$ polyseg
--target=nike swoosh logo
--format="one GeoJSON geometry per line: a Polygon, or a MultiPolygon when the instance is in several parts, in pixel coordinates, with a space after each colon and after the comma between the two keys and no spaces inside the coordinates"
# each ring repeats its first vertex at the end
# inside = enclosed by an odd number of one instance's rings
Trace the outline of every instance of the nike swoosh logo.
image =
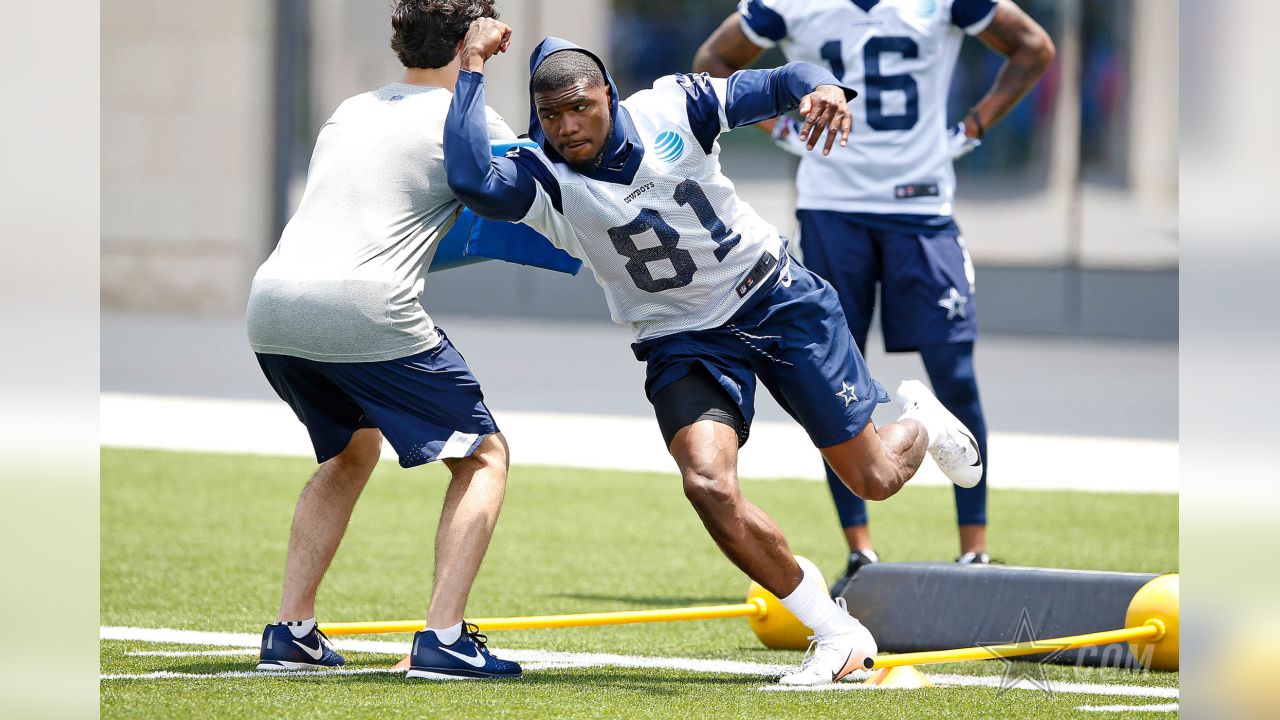
{"type": "Polygon", "coordinates": [[[478,650],[475,650],[475,655],[465,655],[441,646],[441,651],[461,660],[465,662],[469,665],[476,668],[480,668],[484,667],[486,663],[485,659],[481,656],[478,650]]]}
{"type": "Polygon", "coordinates": [[[293,639],[294,644],[303,649],[306,654],[314,660],[320,660],[323,656],[323,642],[319,640],[316,649],[311,648],[297,639],[293,639]]]}
{"type": "Polygon", "coordinates": [[[980,467],[982,462],[981,458],[981,454],[974,438],[970,437],[966,435],[966,439],[970,442],[975,454],[975,461],[969,464],[972,467],[980,467]]]}
{"type": "Polygon", "coordinates": [[[843,671],[847,668],[854,650],[851,650],[842,664],[839,671],[832,671],[831,675],[832,677],[832,682],[836,682],[848,673],[843,671]]]}

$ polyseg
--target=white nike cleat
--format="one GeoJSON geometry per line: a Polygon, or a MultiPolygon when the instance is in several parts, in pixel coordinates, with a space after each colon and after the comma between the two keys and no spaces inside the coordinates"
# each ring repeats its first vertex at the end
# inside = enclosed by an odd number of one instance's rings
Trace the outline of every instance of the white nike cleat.
{"type": "Polygon", "coordinates": [[[870,632],[856,620],[847,629],[842,628],[841,632],[822,636],[810,636],[811,644],[800,669],[779,679],[781,685],[815,686],[834,683],[857,671],[865,670],[865,661],[877,654],[877,645],[870,632]]]}
{"type": "Polygon", "coordinates": [[[903,411],[902,418],[916,419],[925,427],[929,435],[929,452],[939,467],[954,484],[962,488],[972,488],[982,480],[983,462],[974,436],[952,413],[948,411],[925,385],[916,379],[901,382],[897,390],[897,401],[903,411]]]}

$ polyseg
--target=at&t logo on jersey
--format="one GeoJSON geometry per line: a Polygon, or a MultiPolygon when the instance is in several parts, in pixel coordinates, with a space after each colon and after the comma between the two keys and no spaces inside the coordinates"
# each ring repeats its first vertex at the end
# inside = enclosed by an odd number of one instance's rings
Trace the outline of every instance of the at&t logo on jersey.
{"type": "Polygon", "coordinates": [[[671,165],[681,158],[685,150],[685,144],[682,138],[676,133],[672,131],[664,131],[655,138],[655,152],[658,159],[671,165]]]}

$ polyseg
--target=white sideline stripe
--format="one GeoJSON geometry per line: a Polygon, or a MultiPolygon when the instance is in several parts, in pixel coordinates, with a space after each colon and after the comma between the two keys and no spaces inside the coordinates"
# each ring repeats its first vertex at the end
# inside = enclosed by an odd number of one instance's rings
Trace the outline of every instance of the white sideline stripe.
{"type": "MultiPolygon", "coordinates": [[[[1175,699],[1179,697],[1179,688],[1105,684],[1097,683],[1082,683],[1051,681],[1046,684],[1054,693],[1075,693],[1108,696],[1119,696],[1165,698],[1175,699]]],[[[953,674],[928,675],[932,681],[954,686],[1004,687],[1001,677],[987,676],[973,676],[953,674]]],[[[1025,679],[1021,679],[1011,686],[1016,689],[1041,690],[1041,687],[1025,679]]]]}
{"type": "Polygon", "coordinates": [[[571,653],[552,651],[526,650],[502,650],[502,656],[521,663],[546,662],[560,664],[564,667],[582,667],[603,666],[648,669],[667,669],[703,673],[760,676],[776,676],[795,669],[793,665],[783,665],[711,659],[633,656],[599,653],[571,653]]]}
{"type": "MultiPolygon", "coordinates": [[[[105,393],[100,396],[100,442],[103,446],[193,451],[315,457],[306,432],[286,404],[275,401],[216,399],[105,393]]],[[[1116,438],[993,433],[989,441],[991,453],[1000,457],[989,478],[994,485],[1008,488],[1165,493],[1178,493],[1178,446],[1176,442],[1116,438]]],[[[652,418],[531,412],[494,412],[509,444],[513,464],[674,473],[675,468],[652,418]]],[[[825,477],[817,454],[803,429],[793,423],[759,421],[752,425],[752,441],[741,451],[740,476],[762,479],[789,478],[823,481],[825,477]]],[[[948,485],[947,481],[930,459],[911,482],[917,485],[948,485]]],[[[384,446],[384,457],[395,457],[389,446],[384,446]]]]}
{"type": "Polygon", "coordinates": [[[100,681],[178,679],[232,679],[274,677],[309,678],[339,675],[387,674],[403,672],[389,668],[340,669],[293,671],[226,671],[215,673],[198,673],[161,671],[133,674],[100,674],[100,681]]]}
{"type": "MultiPolygon", "coordinates": [[[[653,669],[668,669],[702,673],[759,676],[777,676],[794,669],[794,665],[787,665],[707,659],[633,656],[599,653],[581,653],[533,650],[502,650],[502,657],[527,665],[529,669],[598,667],[602,666],[653,669]]],[[[192,645],[242,647],[259,641],[257,634],[105,626],[100,628],[100,640],[134,641],[192,645]]],[[[1179,698],[1179,689],[1090,683],[1053,682],[1050,686],[1054,692],[1126,697],[1179,698]]],[[[351,674],[361,672],[394,672],[388,669],[284,672],[232,671],[205,674],[160,672],[132,675],[102,675],[101,679],[232,678],[278,675],[293,677],[307,677],[323,674],[351,674]]],[[[336,639],[332,642],[336,648],[350,651],[394,655],[408,654],[410,642],[336,639]]],[[[927,676],[937,685],[999,688],[1003,685],[1000,677],[938,674],[927,676]]],[[[832,685],[815,687],[769,685],[759,689],[767,691],[794,692],[821,692],[868,689],[874,687],[854,682],[844,682],[832,685]]],[[[1023,680],[1012,688],[1040,690],[1038,686],[1023,680]]]]}
{"type": "Polygon", "coordinates": [[[259,652],[259,648],[243,648],[239,649],[183,651],[130,651],[125,653],[126,656],[135,657],[166,657],[173,658],[219,656],[256,656],[259,652]]]}
{"type": "Polygon", "coordinates": [[[848,682],[842,681],[834,684],[815,686],[802,686],[774,684],[762,687],[758,690],[772,692],[791,692],[810,693],[856,691],[889,689],[879,686],[866,684],[859,682],[848,682]]]}
{"type": "MultiPolygon", "coordinates": [[[[580,667],[603,666],[681,670],[694,672],[745,675],[779,675],[794,668],[788,665],[707,659],[633,656],[599,653],[584,653],[532,650],[504,649],[501,656],[522,663],[548,663],[558,667],[580,667]]],[[[257,634],[216,632],[155,628],[113,627],[100,627],[100,639],[193,645],[241,647],[259,642],[261,637],[257,634]]],[[[410,643],[397,641],[357,640],[337,638],[331,641],[338,650],[402,656],[409,652],[410,643]]]]}
{"type": "Polygon", "coordinates": [[[100,640],[116,640],[187,645],[198,645],[221,646],[241,648],[260,645],[261,637],[258,633],[245,633],[214,632],[158,628],[144,628],[104,626],[100,628],[100,640]]]}
{"type": "MultiPolygon", "coordinates": [[[[1048,682],[1051,692],[1107,696],[1165,698],[1179,698],[1179,690],[1174,688],[1088,683],[1058,682],[1048,682]]],[[[927,679],[940,686],[963,687],[983,687],[1043,691],[1042,687],[1023,678],[1012,685],[1006,685],[999,676],[974,676],[951,674],[926,674],[927,679]]],[[[843,682],[835,684],[815,687],[775,685],[765,686],[761,690],[781,692],[825,692],[881,688],[864,684],[843,682]]]]}
{"type": "Polygon", "coordinates": [[[1179,709],[1179,703],[1170,703],[1166,704],[1140,705],[1118,705],[1096,706],[1089,705],[1079,706],[1075,708],[1078,711],[1093,712],[1177,712],[1179,709]]]}

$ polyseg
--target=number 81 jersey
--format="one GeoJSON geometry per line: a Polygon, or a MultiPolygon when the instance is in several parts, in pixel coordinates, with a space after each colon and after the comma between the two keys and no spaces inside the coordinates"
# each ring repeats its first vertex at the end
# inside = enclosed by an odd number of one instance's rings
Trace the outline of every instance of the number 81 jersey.
{"type": "Polygon", "coordinates": [[[614,322],[632,324],[637,340],[723,325],[780,263],[784,249],[777,230],[739,198],[731,181],[720,170],[717,135],[729,129],[722,101],[726,96],[726,81],[701,75],[678,75],[659,78],[650,89],[640,91],[620,103],[615,122],[624,123],[631,146],[624,166],[580,173],[560,162],[552,162],[538,149],[523,147],[511,151],[528,167],[534,159],[540,167],[535,198],[522,221],[589,266],[604,291],[614,322]]]}
{"type": "Polygon", "coordinates": [[[830,68],[835,76],[861,93],[850,105],[855,119],[849,145],[825,157],[811,152],[802,159],[797,178],[797,207],[806,209],[893,214],[951,215],[955,181],[948,140],[947,103],[955,63],[965,34],[975,35],[985,30],[996,12],[994,0],[741,0],[738,9],[741,30],[759,47],[778,45],[788,60],[809,62],[830,68]]]}

